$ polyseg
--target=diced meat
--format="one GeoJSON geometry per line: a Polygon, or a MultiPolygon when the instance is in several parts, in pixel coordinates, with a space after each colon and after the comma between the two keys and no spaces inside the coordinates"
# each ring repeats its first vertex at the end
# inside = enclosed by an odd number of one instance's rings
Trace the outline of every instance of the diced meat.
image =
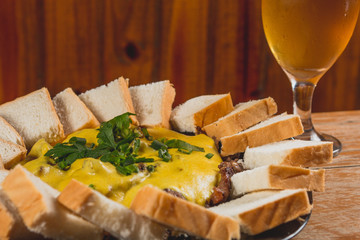
{"type": "Polygon", "coordinates": [[[183,194],[179,192],[172,189],[166,188],[162,190],[164,190],[164,191],[176,197],[186,200],[186,199],[183,194]]]}
{"type": "Polygon", "coordinates": [[[213,192],[209,200],[206,205],[209,206],[214,206],[229,200],[231,189],[231,177],[236,173],[243,171],[243,168],[241,164],[239,164],[237,160],[228,160],[230,161],[225,161],[220,164],[219,166],[221,178],[217,186],[213,188],[213,192]]]}

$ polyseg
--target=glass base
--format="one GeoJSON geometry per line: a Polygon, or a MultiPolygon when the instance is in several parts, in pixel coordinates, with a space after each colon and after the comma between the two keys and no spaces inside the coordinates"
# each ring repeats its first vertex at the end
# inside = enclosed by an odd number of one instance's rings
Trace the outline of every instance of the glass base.
{"type": "Polygon", "coordinates": [[[342,149],[342,145],[340,141],[336,138],[333,136],[326,134],[321,134],[316,131],[317,130],[312,129],[312,130],[304,132],[303,134],[296,137],[294,138],[297,139],[303,140],[322,141],[328,141],[333,142],[333,157],[335,157],[340,154],[340,153],[342,149]]]}

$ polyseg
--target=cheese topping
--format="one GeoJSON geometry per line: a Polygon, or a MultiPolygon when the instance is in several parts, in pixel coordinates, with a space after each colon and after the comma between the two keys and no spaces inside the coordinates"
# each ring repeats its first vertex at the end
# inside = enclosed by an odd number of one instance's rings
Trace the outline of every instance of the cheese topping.
{"type": "MultiPolygon", "coordinates": [[[[218,180],[218,166],[222,161],[217,151],[213,140],[202,134],[195,136],[187,136],[167,129],[159,128],[148,129],[149,134],[155,139],[163,138],[172,139],[179,139],[196,146],[204,148],[206,152],[200,152],[194,151],[190,154],[180,152],[176,149],[168,149],[173,159],[169,162],[164,162],[158,156],[158,152],[149,146],[150,142],[144,139],[141,140],[141,146],[139,152],[139,157],[153,158],[156,161],[144,165],[154,165],[154,172],[144,171],[127,176],[118,173],[116,169],[111,163],[103,162],[98,159],[90,158],[79,159],[74,162],[68,170],[64,171],[49,163],[49,158],[44,156],[47,151],[53,147],[44,140],[39,140],[33,147],[28,155],[28,159],[35,159],[25,163],[24,167],[50,185],[61,192],[73,178],[92,187],[109,198],[128,206],[140,188],[145,185],[150,184],[163,189],[167,188],[181,193],[188,200],[203,205],[210,196],[213,188],[216,184],[218,180]],[[208,159],[205,155],[209,153],[215,154],[212,158],[208,159]]],[[[69,135],[63,142],[68,142],[71,137],[78,137],[85,138],[87,142],[97,144],[97,138],[98,130],[94,129],[85,129],[69,135]]]]}

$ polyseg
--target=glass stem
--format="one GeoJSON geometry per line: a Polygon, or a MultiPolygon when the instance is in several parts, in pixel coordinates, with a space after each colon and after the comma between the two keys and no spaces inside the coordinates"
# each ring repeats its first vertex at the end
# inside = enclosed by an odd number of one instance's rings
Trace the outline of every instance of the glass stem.
{"type": "Polygon", "coordinates": [[[299,82],[294,79],[290,79],[291,81],[293,92],[293,113],[299,115],[304,128],[304,133],[300,137],[301,139],[308,140],[316,140],[320,141],[320,138],[318,134],[315,130],[311,119],[311,115],[312,101],[314,90],[316,85],[310,82],[299,82]]]}

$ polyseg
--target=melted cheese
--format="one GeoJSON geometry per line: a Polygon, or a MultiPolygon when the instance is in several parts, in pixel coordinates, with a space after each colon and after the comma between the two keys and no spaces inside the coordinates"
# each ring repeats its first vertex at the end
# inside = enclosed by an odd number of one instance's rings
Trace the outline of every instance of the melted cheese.
{"type": "MultiPolygon", "coordinates": [[[[150,157],[155,159],[155,162],[146,164],[156,166],[155,171],[151,173],[145,171],[126,176],[118,173],[115,167],[110,163],[91,158],[79,159],[74,162],[69,170],[64,171],[55,166],[49,165],[48,158],[43,155],[52,147],[44,140],[39,140],[33,147],[28,156],[28,159],[35,159],[23,164],[28,170],[38,176],[47,183],[61,192],[72,179],[76,179],[88,185],[93,185],[95,189],[110,198],[128,207],[139,189],[143,186],[149,184],[156,186],[162,189],[168,188],[179,192],[183,194],[187,200],[203,205],[210,196],[213,188],[218,180],[218,166],[221,161],[220,157],[216,150],[213,140],[205,135],[188,136],[169,130],[160,128],[148,129],[150,135],[156,139],[160,138],[175,139],[180,139],[196,146],[203,147],[206,152],[193,152],[190,154],[185,154],[180,152],[175,149],[169,149],[169,152],[172,156],[172,160],[168,163],[161,160],[158,156],[158,152],[149,147],[149,142],[145,140],[142,141],[139,153],[140,157],[150,157]],[[215,155],[210,160],[204,156],[209,152],[215,155]]],[[[98,131],[94,129],[86,129],[74,133],[68,136],[63,142],[67,142],[70,138],[74,136],[86,138],[88,143],[92,143],[97,144],[97,135],[98,131]]]]}

